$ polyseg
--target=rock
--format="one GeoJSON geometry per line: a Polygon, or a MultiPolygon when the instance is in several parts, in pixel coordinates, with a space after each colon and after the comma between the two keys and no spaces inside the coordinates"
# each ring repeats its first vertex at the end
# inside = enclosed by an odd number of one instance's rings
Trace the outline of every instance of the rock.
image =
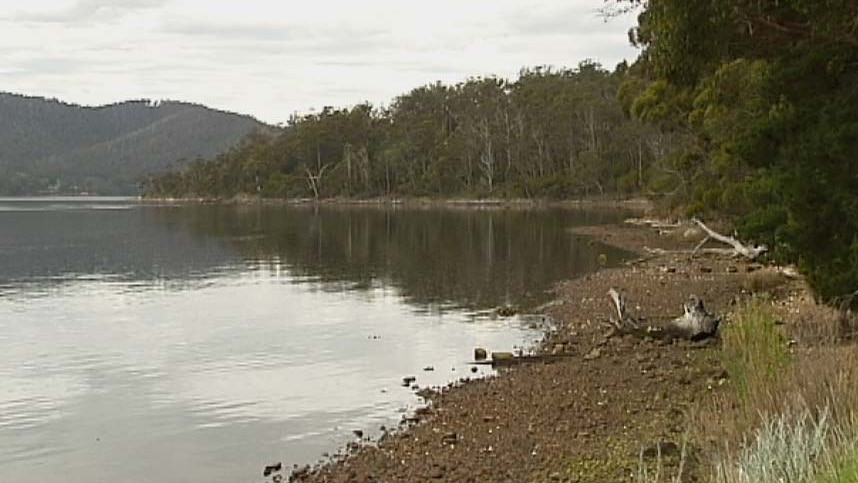
{"type": "Polygon", "coordinates": [[[587,354],[584,357],[585,360],[594,360],[600,357],[601,356],[601,352],[600,348],[596,347],[597,348],[594,348],[587,354]]]}
{"type": "Polygon", "coordinates": [[[271,465],[266,465],[263,472],[263,476],[266,477],[270,476],[273,473],[278,472],[282,470],[282,464],[283,463],[279,462],[271,465]]]}
{"type": "Polygon", "coordinates": [[[474,359],[477,361],[482,361],[487,359],[488,355],[486,349],[482,348],[475,348],[474,351],[474,359]]]}
{"type": "Polygon", "coordinates": [[[470,369],[472,373],[476,373],[478,372],[478,368],[476,366],[472,366],[470,369]]]}
{"type": "Polygon", "coordinates": [[[403,378],[403,380],[402,385],[405,387],[409,387],[412,383],[416,382],[417,377],[413,376],[407,376],[403,378]]]}
{"type": "Polygon", "coordinates": [[[363,431],[361,430],[354,430],[353,433],[357,438],[362,439],[364,435],[363,431]]]}
{"type": "Polygon", "coordinates": [[[289,480],[290,482],[295,481],[306,478],[310,472],[310,466],[309,465],[301,467],[294,468],[289,480]]]}
{"type": "Polygon", "coordinates": [[[492,352],[492,362],[494,363],[511,361],[514,357],[513,353],[507,352],[492,352]]]}
{"type": "Polygon", "coordinates": [[[517,310],[515,307],[508,305],[497,308],[497,315],[501,317],[511,317],[517,314],[517,310]]]}
{"type": "Polygon", "coordinates": [[[435,370],[433,366],[427,366],[423,368],[423,371],[430,372],[435,370]]]}

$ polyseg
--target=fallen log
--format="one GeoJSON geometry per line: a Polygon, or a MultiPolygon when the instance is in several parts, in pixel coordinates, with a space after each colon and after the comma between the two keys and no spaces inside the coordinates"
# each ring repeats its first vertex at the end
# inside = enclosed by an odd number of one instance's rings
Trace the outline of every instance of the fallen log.
{"type": "Polygon", "coordinates": [[[611,322],[619,331],[628,330],[636,330],[640,328],[640,324],[635,318],[628,314],[625,303],[624,297],[614,288],[610,288],[608,293],[615,305],[618,318],[616,319],[611,318],[611,322]]]}
{"type": "Polygon", "coordinates": [[[637,319],[629,314],[626,308],[625,298],[615,289],[611,288],[608,293],[613,302],[618,315],[617,319],[611,319],[611,325],[621,334],[628,334],[646,337],[678,338],[696,341],[716,336],[720,318],[706,311],[703,301],[694,295],[690,296],[688,301],[683,305],[683,314],[665,323],[642,323],[637,319]]]}
{"type": "Polygon", "coordinates": [[[697,218],[691,220],[700,227],[707,235],[697,246],[692,253],[692,257],[702,248],[705,243],[711,239],[730,245],[733,249],[733,254],[737,256],[742,256],[750,260],[754,260],[762,254],[769,250],[765,245],[753,246],[746,245],[733,237],[723,235],[714,231],[697,218]]]}

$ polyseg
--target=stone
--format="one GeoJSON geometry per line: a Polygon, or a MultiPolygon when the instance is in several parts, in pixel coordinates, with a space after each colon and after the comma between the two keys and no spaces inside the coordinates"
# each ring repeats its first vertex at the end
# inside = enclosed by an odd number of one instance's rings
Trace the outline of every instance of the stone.
{"type": "Polygon", "coordinates": [[[512,360],[515,356],[510,352],[492,352],[492,362],[494,363],[508,361],[512,360]]]}
{"type": "Polygon", "coordinates": [[[501,317],[511,317],[517,314],[517,310],[515,307],[508,305],[497,308],[497,315],[501,317]]]}
{"type": "Polygon", "coordinates": [[[283,463],[279,462],[271,465],[266,465],[263,472],[263,477],[267,477],[274,473],[278,472],[282,470],[282,464],[283,463]]]}
{"type": "Polygon", "coordinates": [[[412,383],[416,382],[417,377],[413,376],[407,376],[403,378],[403,383],[401,384],[405,387],[409,387],[412,383]]]}
{"type": "Polygon", "coordinates": [[[587,354],[584,357],[585,360],[594,360],[600,357],[601,356],[601,352],[600,348],[596,347],[597,348],[594,348],[587,354]]]}
{"type": "Polygon", "coordinates": [[[483,348],[475,348],[474,351],[474,359],[477,361],[482,361],[487,359],[488,355],[487,350],[483,348]]]}

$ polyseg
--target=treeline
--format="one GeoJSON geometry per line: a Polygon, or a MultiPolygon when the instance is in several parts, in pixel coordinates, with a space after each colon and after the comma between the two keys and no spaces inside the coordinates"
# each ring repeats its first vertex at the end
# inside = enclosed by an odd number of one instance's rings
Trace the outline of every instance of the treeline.
{"type": "Polygon", "coordinates": [[[745,0],[621,0],[614,5],[640,8],[639,26],[631,35],[643,50],[620,94],[634,116],[667,131],[687,133],[683,144],[662,160],[662,168],[674,174],[664,189],[673,193],[672,202],[690,213],[732,218],[743,236],[768,244],[779,261],[798,263],[822,299],[858,307],[858,27],[858,0],[760,2],[745,0]]]}
{"type": "Polygon", "coordinates": [[[424,196],[517,197],[565,198],[636,193],[661,176],[653,163],[671,144],[666,136],[626,115],[617,98],[627,70],[623,63],[613,73],[587,61],[574,69],[537,68],[523,71],[515,82],[497,78],[477,78],[452,86],[438,83],[421,87],[395,99],[387,109],[366,104],[340,109],[326,107],[319,112],[291,118],[285,127],[275,135],[253,134],[239,146],[209,161],[199,160],[188,169],[145,181],[145,194],[151,197],[185,197],[228,198],[240,195],[283,198],[424,196]]]}

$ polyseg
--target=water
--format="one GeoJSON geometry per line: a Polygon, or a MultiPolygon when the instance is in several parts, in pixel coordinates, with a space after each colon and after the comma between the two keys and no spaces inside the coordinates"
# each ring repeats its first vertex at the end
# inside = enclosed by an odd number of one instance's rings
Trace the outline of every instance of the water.
{"type": "Polygon", "coordinates": [[[381,424],[394,428],[404,412],[420,404],[416,394],[400,384],[403,376],[416,375],[420,385],[437,385],[472,375],[468,364],[475,346],[505,351],[532,342],[540,336],[524,318],[493,319],[484,312],[505,303],[533,306],[543,301],[552,283],[597,269],[601,253],[616,263],[624,254],[580,240],[567,229],[577,224],[616,221],[621,215],[559,210],[492,210],[214,206],[145,206],[126,199],[45,198],[41,199],[0,199],[0,482],[259,482],[266,462],[309,463],[353,440],[352,429],[375,433],[381,424]]]}

